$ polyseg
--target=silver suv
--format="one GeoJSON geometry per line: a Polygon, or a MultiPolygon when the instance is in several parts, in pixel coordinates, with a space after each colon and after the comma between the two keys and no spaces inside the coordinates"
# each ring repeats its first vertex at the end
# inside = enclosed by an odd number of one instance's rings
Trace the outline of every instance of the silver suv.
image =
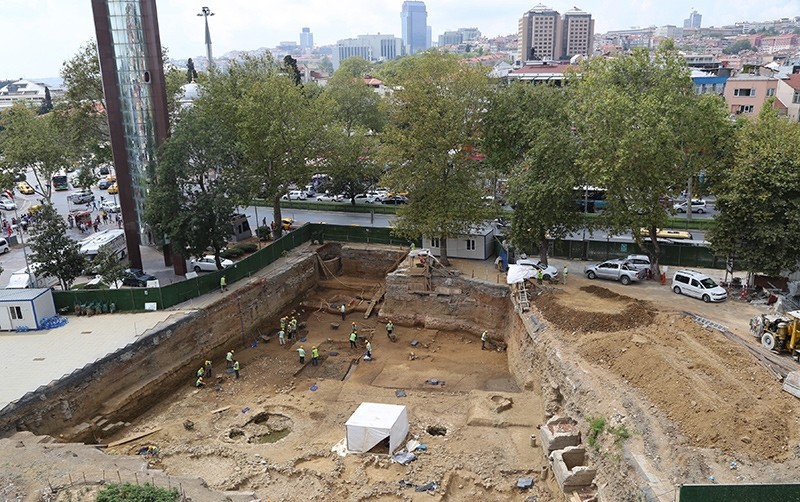
{"type": "MultiPolygon", "coordinates": [[[[692,199],[691,202],[691,210],[693,213],[697,213],[701,214],[705,212],[707,204],[705,200],[701,199],[692,199]]],[[[673,205],[673,209],[678,213],[683,213],[687,212],[688,203],[685,201],[681,203],[677,203],[673,205]]]]}
{"type": "Polygon", "coordinates": [[[585,267],[584,272],[589,279],[601,278],[620,281],[624,285],[628,285],[633,282],[642,280],[646,274],[643,271],[637,270],[635,266],[626,260],[615,259],[606,261],[598,264],[588,265],[585,267]]]}

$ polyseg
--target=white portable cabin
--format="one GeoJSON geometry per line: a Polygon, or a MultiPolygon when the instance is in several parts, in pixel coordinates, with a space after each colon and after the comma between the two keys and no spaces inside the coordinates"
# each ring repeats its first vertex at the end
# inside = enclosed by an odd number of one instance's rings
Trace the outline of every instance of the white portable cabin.
{"type": "Polygon", "coordinates": [[[57,315],[51,289],[38,288],[40,289],[8,289],[0,290],[0,331],[12,331],[18,328],[23,327],[33,330],[39,329],[40,320],[57,315]]]}
{"type": "Polygon", "coordinates": [[[346,422],[346,438],[348,451],[359,453],[367,452],[389,437],[389,450],[390,454],[401,446],[409,431],[409,425],[406,406],[376,403],[362,403],[346,422]]]}
{"type": "MultiPolygon", "coordinates": [[[[492,225],[487,224],[480,227],[474,227],[466,234],[447,239],[447,254],[449,258],[464,258],[469,259],[484,260],[492,256],[494,248],[493,243],[495,230],[492,225]]],[[[422,247],[429,249],[434,256],[440,256],[440,238],[436,237],[432,238],[427,236],[423,236],[422,243],[422,247]]]]}
{"type": "Polygon", "coordinates": [[[127,250],[124,230],[120,229],[107,229],[102,231],[94,233],[80,241],[80,252],[85,255],[89,261],[93,260],[97,255],[102,247],[106,246],[110,248],[118,255],[120,260],[124,258],[127,250]]]}

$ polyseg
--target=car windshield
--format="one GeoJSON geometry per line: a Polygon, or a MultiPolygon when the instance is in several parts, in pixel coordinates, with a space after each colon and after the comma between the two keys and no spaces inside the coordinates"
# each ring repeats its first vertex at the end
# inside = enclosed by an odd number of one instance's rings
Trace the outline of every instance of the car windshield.
{"type": "Polygon", "coordinates": [[[706,278],[700,281],[702,285],[705,289],[710,289],[718,286],[717,285],[711,278],[706,278]]]}

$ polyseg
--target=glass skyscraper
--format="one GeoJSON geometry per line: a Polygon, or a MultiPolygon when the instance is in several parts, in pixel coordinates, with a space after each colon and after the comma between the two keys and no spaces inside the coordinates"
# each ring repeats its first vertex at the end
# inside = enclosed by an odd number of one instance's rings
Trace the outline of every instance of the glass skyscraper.
{"type": "Polygon", "coordinates": [[[405,1],[402,6],[401,17],[401,25],[402,37],[405,54],[412,54],[429,49],[428,39],[427,12],[424,2],[420,1],[405,1]]]}

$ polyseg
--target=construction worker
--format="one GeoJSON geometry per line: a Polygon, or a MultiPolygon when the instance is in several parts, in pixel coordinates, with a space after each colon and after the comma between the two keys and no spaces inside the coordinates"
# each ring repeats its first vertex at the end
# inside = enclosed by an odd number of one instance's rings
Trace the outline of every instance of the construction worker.
{"type": "Polygon", "coordinates": [[[343,322],[345,320],[346,312],[346,308],[345,304],[342,304],[340,307],[340,311],[342,318],[343,322]]]}
{"type": "Polygon", "coordinates": [[[312,346],[311,353],[312,360],[312,364],[313,366],[317,366],[318,365],[319,351],[316,346],[312,346]]]}
{"type": "Polygon", "coordinates": [[[351,348],[357,348],[356,342],[357,338],[357,333],[356,331],[352,331],[349,338],[351,348]]]}
{"type": "Polygon", "coordinates": [[[563,268],[563,283],[565,286],[567,282],[568,272],[568,266],[565,264],[563,268]]]}
{"type": "Polygon", "coordinates": [[[414,252],[416,248],[415,243],[413,242],[411,242],[410,249],[411,252],[414,252]]]}
{"type": "Polygon", "coordinates": [[[488,338],[488,332],[485,330],[484,330],[481,336],[481,341],[482,343],[481,350],[485,350],[485,345],[488,338]]]}
{"type": "Polygon", "coordinates": [[[205,360],[204,365],[204,377],[207,378],[211,378],[212,376],[212,361],[210,360],[205,360]]]}
{"type": "Polygon", "coordinates": [[[300,348],[297,349],[299,357],[300,363],[303,364],[304,364],[305,360],[305,351],[304,346],[301,345],[300,348]]]}
{"type": "Polygon", "coordinates": [[[366,355],[367,359],[371,359],[371,344],[369,340],[367,340],[366,343],[366,355]]]}
{"type": "Polygon", "coordinates": [[[205,374],[205,369],[206,368],[202,367],[197,370],[196,375],[198,377],[203,377],[205,374]]]}
{"type": "Polygon", "coordinates": [[[227,281],[226,276],[223,275],[220,279],[220,291],[223,292],[227,290],[227,281]]]}
{"type": "Polygon", "coordinates": [[[280,328],[282,331],[286,330],[287,324],[287,319],[286,317],[282,317],[280,320],[280,328]]]}
{"type": "Polygon", "coordinates": [[[357,331],[357,326],[356,322],[352,322],[351,327],[351,331],[357,331]]]}
{"type": "Polygon", "coordinates": [[[285,345],[286,341],[285,340],[285,332],[284,330],[280,330],[278,334],[279,338],[279,344],[281,345],[285,345]]]}
{"type": "Polygon", "coordinates": [[[229,351],[226,355],[226,368],[231,368],[233,365],[233,358],[234,352],[233,350],[229,350],[229,351]]]}
{"type": "Polygon", "coordinates": [[[295,317],[292,317],[291,321],[289,322],[290,330],[290,334],[289,338],[293,340],[296,336],[297,332],[297,327],[298,323],[295,317]]]}
{"type": "Polygon", "coordinates": [[[199,376],[196,381],[195,386],[199,388],[204,386],[205,385],[204,380],[202,376],[199,376]]]}
{"type": "Polygon", "coordinates": [[[543,278],[543,273],[542,269],[538,269],[537,272],[537,282],[540,286],[542,284],[543,278]]]}
{"type": "Polygon", "coordinates": [[[386,325],[387,336],[391,339],[392,338],[393,330],[393,324],[391,320],[389,320],[386,325]]]}
{"type": "Polygon", "coordinates": [[[240,371],[240,365],[238,361],[239,360],[235,360],[233,365],[233,369],[235,376],[235,377],[237,380],[240,376],[239,369],[240,371]]]}

